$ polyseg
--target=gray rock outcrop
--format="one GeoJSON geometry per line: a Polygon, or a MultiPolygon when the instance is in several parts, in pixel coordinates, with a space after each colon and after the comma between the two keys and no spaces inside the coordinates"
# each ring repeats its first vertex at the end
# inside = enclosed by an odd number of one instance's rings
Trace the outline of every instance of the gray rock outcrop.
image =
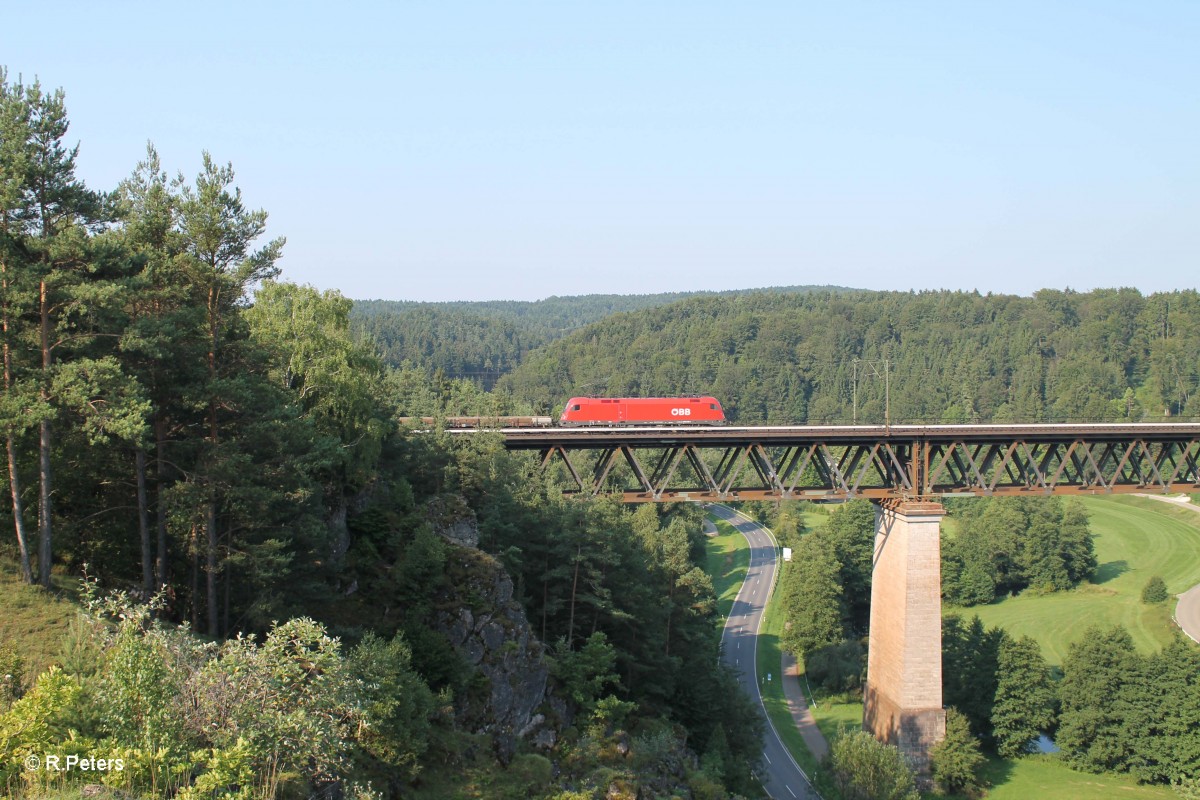
{"type": "Polygon", "coordinates": [[[533,634],[524,611],[513,598],[513,583],[500,563],[482,551],[459,546],[448,549],[448,573],[453,579],[438,599],[437,628],[483,680],[475,684],[480,688],[455,699],[455,712],[459,722],[473,732],[491,734],[502,762],[512,758],[518,740],[526,740],[539,749],[549,749],[557,742],[558,724],[568,716],[567,706],[548,692],[549,670],[543,658],[543,645],[533,634]]]}

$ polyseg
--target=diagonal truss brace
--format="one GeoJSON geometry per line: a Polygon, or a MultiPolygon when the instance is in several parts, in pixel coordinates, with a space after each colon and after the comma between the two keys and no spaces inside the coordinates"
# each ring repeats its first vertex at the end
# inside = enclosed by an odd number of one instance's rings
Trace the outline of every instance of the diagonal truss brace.
{"type": "Polygon", "coordinates": [[[757,441],[718,446],[674,441],[657,446],[638,446],[624,442],[589,448],[556,444],[541,451],[543,469],[561,460],[573,486],[568,492],[592,496],[615,493],[630,502],[690,500],[916,498],[953,494],[1001,495],[1082,494],[1139,491],[1200,491],[1200,438],[1154,441],[1145,438],[1099,441],[1076,438],[1049,441],[891,440],[881,439],[852,443],[819,441],[775,447],[757,441]]]}

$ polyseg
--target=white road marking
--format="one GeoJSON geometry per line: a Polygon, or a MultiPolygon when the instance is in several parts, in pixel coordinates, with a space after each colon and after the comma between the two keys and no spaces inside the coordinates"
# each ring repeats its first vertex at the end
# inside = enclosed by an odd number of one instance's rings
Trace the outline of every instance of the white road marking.
{"type": "Polygon", "coordinates": [[[793,797],[797,797],[797,796],[791,788],[790,786],[786,786],[785,788],[787,788],[789,792],[793,797]]]}
{"type": "Polygon", "coordinates": [[[764,757],[767,761],[769,765],[770,764],[772,763],[768,755],[764,752],[764,757]]]}

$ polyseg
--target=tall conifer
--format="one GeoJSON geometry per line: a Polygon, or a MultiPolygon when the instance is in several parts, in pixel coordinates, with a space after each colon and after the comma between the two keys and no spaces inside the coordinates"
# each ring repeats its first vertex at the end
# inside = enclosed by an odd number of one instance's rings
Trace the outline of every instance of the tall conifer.
{"type": "Polygon", "coordinates": [[[275,265],[285,241],[278,237],[255,251],[252,244],[266,231],[266,211],[249,211],[243,203],[240,189],[233,186],[234,172],[231,165],[219,166],[205,151],[202,168],[193,185],[183,187],[180,210],[181,228],[187,253],[194,259],[205,310],[204,331],[207,344],[206,359],[208,374],[206,429],[204,532],[207,620],[210,635],[219,635],[217,584],[219,565],[219,511],[222,500],[221,477],[222,412],[228,398],[230,370],[236,360],[224,351],[237,317],[236,310],[246,301],[247,293],[258,283],[279,273],[275,265]]]}
{"type": "Polygon", "coordinates": [[[9,486],[12,502],[13,517],[22,577],[27,584],[33,582],[28,536],[25,524],[21,479],[17,456],[16,438],[30,425],[15,376],[15,355],[19,308],[24,303],[20,295],[19,274],[16,266],[19,250],[16,234],[20,231],[20,211],[24,195],[28,156],[29,111],[24,88],[20,83],[9,85],[5,70],[0,66],[0,332],[2,336],[4,401],[2,411],[9,486]]]}

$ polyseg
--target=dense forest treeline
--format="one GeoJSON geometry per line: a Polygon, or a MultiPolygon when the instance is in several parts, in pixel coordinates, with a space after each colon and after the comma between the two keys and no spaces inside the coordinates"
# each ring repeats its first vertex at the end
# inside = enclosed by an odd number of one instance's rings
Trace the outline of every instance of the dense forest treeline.
{"type": "Polygon", "coordinates": [[[205,154],[195,177],[170,176],[153,148],[113,192],[95,192],[77,177],[63,95],[0,75],[0,313],[4,388],[0,424],[5,440],[3,569],[53,592],[75,593],[85,573],[89,609],[49,670],[26,669],[20,639],[0,642],[0,791],[9,795],[71,789],[53,775],[24,768],[29,755],[62,751],[127,762],[131,769],[101,777],[131,796],[350,796],[594,797],[611,790],[718,798],[749,789],[760,718],[718,662],[715,606],[697,511],[567,502],[528,459],[483,436],[469,442],[405,432],[395,420],[413,404],[478,406],[496,401],[468,380],[428,381],[424,369],[390,371],[350,326],[351,302],[337,294],[275,281],[284,240],[267,238],[267,214],[246,204],[231,168],[205,154]]]}
{"type": "Polygon", "coordinates": [[[711,394],[719,398],[732,418],[741,422],[833,423],[857,420],[883,423],[888,394],[892,422],[1076,421],[1133,420],[1200,416],[1200,295],[1191,290],[1143,296],[1133,288],[1082,293],[1044,289],[1031,297],[954,292],[888,293],[820,293],[693,298],[669,306],[607,318],[535,352],[497,386],[538,411],[551,412],[574,394],[621,396],[711,394]]]}
{"type": "Polygon", "coordinates": [[[857,290],[828,286],[787,286],[752,290],[710,291],[617,295],[553,296],[537,301],[422,302],[383,300],[356,300],[351,316],[354,331],[370,337],[384,362],[391,366],[417,365],[452,378],[468,378],[490,388],[500,376],[512,370],[532,351],[592,323],[615,314],[650,309],[698,296],[733,296],[751,292],[787,294],[813,292],[851,292],[857,290]]]}

